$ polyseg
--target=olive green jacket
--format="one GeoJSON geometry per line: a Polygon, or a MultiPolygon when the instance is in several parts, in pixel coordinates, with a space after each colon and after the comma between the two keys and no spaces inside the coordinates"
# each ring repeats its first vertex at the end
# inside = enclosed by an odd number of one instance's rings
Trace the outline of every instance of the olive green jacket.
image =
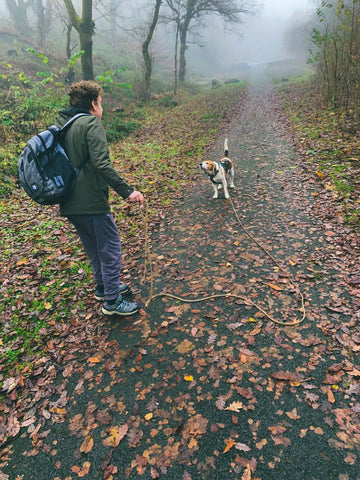
{"type": "MultiPolygon", "coordinates": [[[[91,114],[76,119],[66,132],[64,143],[65,149],[74,167],[78,167],[83,164],[74,190],[68,200],[60,206],[60,214],[64,216],[76,214],[105,214],[110,212],[110,207],[108,199],[109,193],[109,186],[125,200],[134,190],[116,171],[111,164],[106,136],[101,120],[91,114]]],[[[56,123],[61,127],[72,117],[78,113],[90,113],[85,110],[72,107],[59,111],[56,123]]]]}

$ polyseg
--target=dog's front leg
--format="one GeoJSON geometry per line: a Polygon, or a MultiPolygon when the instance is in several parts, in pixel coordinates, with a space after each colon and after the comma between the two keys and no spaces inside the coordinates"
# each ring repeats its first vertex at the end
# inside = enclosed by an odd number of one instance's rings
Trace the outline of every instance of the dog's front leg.
{"type": "Polygon", "coordinates": [[[230,198],[227,187],[227,183],[225,179],[222,183],[224,190],[224,195],[226,199],[230,198]]]}
{"type": "Polygon", "coordinates": [[[213,198],[216,199],[218,198],[218,186],[215,184],[213,184],[214,192],[213,198]]]}
{"type": "Polygon", "coordinates": [[[229,183],[229,188],[231,188],[231,189],[235,188],[234,181],[233,182],[234,176],[234,169],[232,168],[229,173],[229,178],[230,182],[229,183]]]}

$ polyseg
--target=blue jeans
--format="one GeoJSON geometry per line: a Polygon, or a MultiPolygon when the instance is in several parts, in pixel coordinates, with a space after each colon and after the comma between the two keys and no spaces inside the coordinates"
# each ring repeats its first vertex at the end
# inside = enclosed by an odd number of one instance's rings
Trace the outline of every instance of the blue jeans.
{"type": "Polygon", "coordinates": [[[106,300],[113,300],[117,298],[119,290],[121,263],[121,244],[119,236],[112,214],[105,214],[101,215],[71,215],[66,218],[73,224],[80,238],[84,248],[89,258],[92,269],[95,282],[99,286],[104,286],[104,291],[106,300]]]}

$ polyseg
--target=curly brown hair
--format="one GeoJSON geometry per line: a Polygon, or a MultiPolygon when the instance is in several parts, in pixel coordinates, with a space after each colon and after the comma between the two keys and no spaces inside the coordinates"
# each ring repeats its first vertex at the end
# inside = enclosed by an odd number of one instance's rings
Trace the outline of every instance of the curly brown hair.
{"type": "Polygon", "coordinates": [[[103,89],[97,82],[93,81],[85,80],[81,80],[71,85],[70,89],[68,94],[70,98],[70,104],[71,106],[85,109],[90,110],[92,107],[92,103],[93,101],[97,102],[99,96],[103,95],[103,89]]]}

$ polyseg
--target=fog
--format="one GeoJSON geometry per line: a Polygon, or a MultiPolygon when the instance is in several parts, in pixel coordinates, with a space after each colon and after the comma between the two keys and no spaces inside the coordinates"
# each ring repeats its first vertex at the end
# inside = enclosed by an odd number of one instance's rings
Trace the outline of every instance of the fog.
{"type": "Polygon", "coordinates": [[[261,64],[296,59],[300,61],[307,57],[307,38],[303,39],[304,47],[297,52],[290,52],[284,36],[288,30],[305,22],[316,9],[316,0],[262,0],[262,4],[256,16],[245,16],[242,24],[236,27],[236,32],[229,32],[219,20],[214,18],[209,18],[207,26],[201,33],[202,46],[191,44],[187,53],[188,67],[193,71],[200,70],[207,74],[221,75],[223,71],[225,75],[232,72],[236,73],[243,64],[248,64],[252,67],[261,64]]]}
{"type": "MultiPolygon", "coordinates": [[[[201,19],[203,28],[196,28],[196,39],[189,35],[186,55],[188,80],[197,80],[202,77],[206,79],[236,77],[246,68],[253,68],[272,62],[290,62],[295,58],[297,62],[306,61],[308,46],[307,39],[309,31],[302,33],[301,26],[306,24],[320,0],[254,0],[262,3],[255,16],[244,15],[242,24],[233,26],[224,24],[217,15],[209,15],[201,19]],[[284,35],[294,27],[300,27],[296,48],[288,48],[284,35]]],[[[117,22],[120,26],[115,36],[100,9],[95,9],[94,18],[96,27],[94,41],[94,54],[98,61],[101,60],[101,68],[120,67],[126,58],[131,58],[137,69],[142,64],[141,51],[142,32],[150,17],[153,2],[146,0],[122,0],[119,4],[117,22]]],[[[159,22],[151,47],[156,71],[173,76],[174,62],[174,23],[159,22]]],[[[63,26],[58,22],[51,30],[51,34],[45,48],[65,51],[65,36],[63,26]]],[[[4,8],[4,3],[0,3],[0,8],[3,18],[0,22],[0,29],[4,30],[4,38],[9,25],[7,12],[4,8]]],[[[17,48],[15,40],[3,47],[4,51],[17,48]]],[[[35,39],[37,26],[33,17],[32,26],[34,35],[32,41],[35,39]]],[[[81,11],[81,0],[74,0],[78,11],[81,11]]],[[[74,45],[77,41],[77,34],[73,31],[74,45]]],[[[29,8],[29,16],[33,15],[29,8]]]]}

